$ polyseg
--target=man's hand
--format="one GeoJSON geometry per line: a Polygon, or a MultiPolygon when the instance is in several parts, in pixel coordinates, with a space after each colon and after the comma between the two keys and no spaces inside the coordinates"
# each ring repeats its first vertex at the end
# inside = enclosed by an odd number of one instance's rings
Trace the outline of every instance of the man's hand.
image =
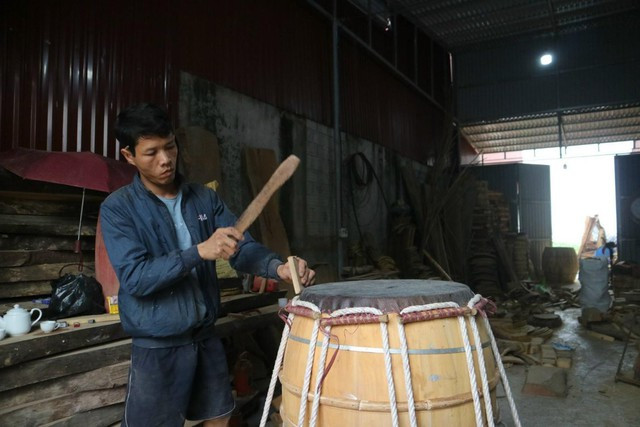
{"type": "MultiPolygon", "coordinates": [[[[297,272],[298,270],[301,285],[306,287],[315,284],[315,271],[309,268],[307,262],[303,259],[295,257],[294,258],[297,262],[297,272]]],[[[280,265],[277,269],[277,273],[280,279],[288,283],[292,283],[291,270],[289,266],[289,261],[280,265]]]]}
{"type": "Polygon", "coordinates": [[[213,233],[209,239],[197,245],[199,255],[202,259],[211,260],[222,259],[227,260],[236,252],[239,241],[243,240],[243,234],[234,227],[227,227],[225,228],[219,228],[213,233]]]}

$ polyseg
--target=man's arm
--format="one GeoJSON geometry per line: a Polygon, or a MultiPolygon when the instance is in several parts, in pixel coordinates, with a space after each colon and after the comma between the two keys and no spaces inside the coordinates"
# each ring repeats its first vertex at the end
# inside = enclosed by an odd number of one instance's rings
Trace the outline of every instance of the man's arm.
{"type": "Polygon", "coordinates": [[[147,296],[168,287],[188,274],[202,260],[195,245],[185,251],[176,250],[160,257],[152,257],[143,243],[139,240],[137,231],[135,227],[136,220],[127,216],[122,210],[103,204],[101,208],[100,221],[109,258],[124,291],[135,296],[147,296]]]}

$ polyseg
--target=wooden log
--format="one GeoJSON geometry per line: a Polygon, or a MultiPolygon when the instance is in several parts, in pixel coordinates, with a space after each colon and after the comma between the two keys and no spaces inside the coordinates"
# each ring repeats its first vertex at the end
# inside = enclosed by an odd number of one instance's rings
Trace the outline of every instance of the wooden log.
{"type": "MultiPolygon", "coordinates": [[[[62,251],[40,250],[31,251],[25,250],[0,250],[0,267],[17,267],[31,265],[55,263],[69,263],[78,262],[80,255],[70,251],[62,251]]],[[[83,258],[90,261],[94,259],[94,255],[93,251],[83,250],[83,258]]]]}
{"type": "MultiPolygon", "coordinates": [[[[0,235],[0,250],[36,250],[59,251],[74,251],[77,234],[74,237],[70,236],[54,236],[32,235],[21,234],[0,235]]],[[[95,246],[95,238],[87,237],[81,237],[82,247],[83,250],[93,250],[95,246]]]]}
{"type": "MultiPolygon", "coordinates": [[[[75,218],[59,216],[22,215],[0,214],[0,232],[5,233],[15,233],[53,235],[72,236],[77,236],[79,217],[75,218]]],[[[81,231],[81,235],[86,236],[95,236],[96,230],[96,221],[85,218],[81,231]]]]}
{"type": "MultiPolygon", "coordinates": [[[[60,186],[62,190],[69,191],[73,191],[70,193],[66,193],[55,191],[0,191],[0,199],[15,199],[22,200],[49,201],[71,203],[79,203],[83,200],[82,191],[66,186],[60,186]]],[[[85,204],[100,204],[106,197],[105,193],[91,190],[87,190],[84,197],[85,201],[85,204]]],[[[0,173],[0,179],[2,176],[1,171],[0,173]]],[[[3,178],[2,182],[6,182],[3,178]]]]}
{"type": "MultiPolygon", "coordinates": [[[[87,372],[70,375],[64,377],[37,383],[0,393],[0,411],[37,401],[44,400],[53,396],[57,396],[68,395],[80,392],[95,390],[108,389],[125,385],[128,383],[128,377],[130,362],[126,361],[114,365],[110,365],[87,372]]],[[[94,356],[99,357],[98,353],[94,356]]]]}
{"type": "MultiPolygon", "coordinates": [[[[4,268],[0,269],[0,283],[11,283],[28,281],[51,280],[59,278],[64,273],[77,273],[77,265],[66,263],[55,263],[53,264],[44,264],[29,266],[4,268]]],[[[94,262],[85,262],[84,266],[92,271],[94,267],[94,262]]]]}
{"type": "Polygon", "coordinates": [[[9,283],[0,283],[0,299],[25,297],[30,296],[43,296],[50,295],[52,291],[50,280],[44,280],[42,281],[33,281],[9,283]]]}
{"type": "Polygon", "coordinates": [[[6,367],[20,363],[68,351],[91,346],[121,339],[127,337],[119,322],[108,322],[82,325],[78,328],[70,327],[58,330],[52,333],[45,334],[38,329],[24,336],[10,337],[0,341],[0,365],[6,367]]]}
{"type": "Polygon", "coordinates": [[[119,421],[123,418],[124,410],[124,403],[118,403],[120,404],[111,405],[75,414],[69,417],[63,418],[43,425],[40,427],[84,427],[88,426],[95,427],[107,427],[115,424],[119,425],[119,421]]]}
{"type": "Polygon", "coordinates": [[[126,339],[81,349],[66,353],[35,360],[25,362],[21,364],[0,369],[0,392],[44,381],[56,379],[68,375],[76,374],[127,361],[130,359],[131,349],[131,339],[126,339]]]}
{"type": "Polygon", "coordinates": [[[95,390],[53,397],[38,401],[32,402],[5,410],[0,412],[0,418],[3,424],[9,426],[32,426],[39,425],[72,416],[74,414],[89,411],[94,409],[112,405],[119,403],[124,402],[126,393],[126,386],[102,390],[95,390]]]}
{"type": "MultiPolygon", "coordinates": [[[[39,200],[29,199],[9,198],[3,197],[0,193],[0,214],[29,215],[56,215],[73,217],[79,215],[81,208],[81,196],[75,200],[39,200]]],[[[97,215],[99,206],[99,202],[90,202],[85,199],[84,210],[84,215],[97,215]]]]}

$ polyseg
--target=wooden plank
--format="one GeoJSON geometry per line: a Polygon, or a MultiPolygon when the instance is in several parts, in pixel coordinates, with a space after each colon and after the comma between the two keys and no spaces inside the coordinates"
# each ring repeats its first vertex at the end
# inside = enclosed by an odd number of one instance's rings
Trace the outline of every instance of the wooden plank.
{"type": "MultiPolygon", "coordinates": [[[[20,233],[18,234],[5,235],[5,234],[0,235],[0,250],[37,250],[60,251],[73,251],[74,249],[77,236],[55,236],[33,235],[27,235],[20,233]]],[[[95,239],[90,237],[81,237],[82,247],[83,250],[93,250],[95,243],[95,239]]]]}
{"type": "MultiPolygon", "coordinates": [[[[71,251],[61,251],[39,250],[32,251],[24,250],[0,250],[0,267],[17,267],[31,265],[53,263],[67,263],[78,262],[79,255],[71,251]]],[[[83,257],[88,260],[93,260],[94,256],[93,251],[83,250],[83,257]]]]}
{"type": "Polygon", "coordinates": [[[70,325],[77,324],[75,323],[83,324],[98,323],[118,321],[120,320],[120,314],[98,314],[96,315],[87,315],[71,317],[62,319],[58,319],[60,322],[65,321],[70,325]]]}
{"type": "MultiPolygon", "coordinates": [[[[0,232],[5,233],[37,234],[71,236],[77,236],[79,217],[75,218],[59,216],[22,215],[0,214],[0,232]]],[[[82,226],[81,235],[86,236],[95,236],[96,228],[95,220],[85,218],[82,226]]]]}
{"type": "MultiPolygon", "coordinates": [[[[59,396],[94,390],[108,389],[125,385],[128,383],[128,377],[130,361],[120,363],[81,373],[70,375],[64,377],[29,385],[15,389],[10,390],[0,394],[0,411],[4,411],[10,408],[49,398],[52,396],[59,396]]],[[[95,357],[100,357],[97,353],[95,357]]]]}
{"type": "Polygon", "coordinates": [[[41,281],[32,281],[8,283],[0,283],[0,299],[33,296],[46,296],[51,294],[52,290],[50,280],[45,280],[41,281]]]}
{"type": "Polygon", "coordinates": [[[50,423],[44,424],[40,427],[84,427],[88,426],[95,427],[107,427],[119,422],[123,418],[124,410],[124,403],[118,403],[120,404],[111,405],[72,415],[72,416],[57,420],[50,423]]]}
{"type": "MultiPolygon", "coordinates": [[[[23,200],[46,201],[66,202],[67,204],[77,202],[79,204],[82,200],[82,192],[65,186],[63,187],[66,189],[74,192],[66,194],[57,192],[14,191],[0,191],[0,199],[16,199],[23,200]]],[[[85,204],[100,204],[106,197],[106,193],[90,190],[86,190],[85,197],[85,204]]]]}
{"type": "Polygon", "coordinates": [[[126,393],[126,386],[122,386],[104,390],[96,390],[52,397],[48,399],[37,401],[0,411],[0,418],[3,424],[9,426],[24,426],[39,425],[57,420],[94,409],[112,405],[124,402],[126,393]]]}
{"type": "MultiPolygon", "coordinates": [[[[260,240],[265,246],[284,257],[291,255],[289,243],[285,228],[279,213],[279,192],[276,192],[267,204],[258,219],[260,234],[260,240]]],[[[244,159],[253,197],[257,195],[267,182],[278,166],[274,151],[269,149],[246,147],[244,150],[244,159]]]]}
{"type": "Polygon", "coordinates": [[[123,362],[129,361],[131,352],[131,339],[124,339],[100,345],[84,348],[66,353],[30,361],[0,369],[0,392],[44,381],[51,380],[73,374],[80,373],[123,362]]]}
{"type": "MultiPolygon", "coordinates": [[[[43,264],[30,266],[2,268],[0,270],[0,283],[11,283],[28,281],[51,280],[59,278],[64,273],[77,273],[77,265],[75,264],[69,265],[69,263],[55,263],[53,264],[43,264]]],[[[92,271],[94,268],[94,262],[85,262],[84,266],[92,271]]]]}
{"type": "Polygon", "coordinates": [[[191,126],[176,129],[176,138],[180,146],[180,158],[184,174],[188,181],[206,184],[214,180],[222,183],[220,160],[220,154],[217,137],[211,132],[204,128],[197,126],[191,126]]]}
{"type": "Polygon", "coordinates": [[[127,337],[119,322],[105,322],[107,323],[86,324],[76,328],[72,327],[59,329],[53,333],[45,334],[38,329],[33,331],[26,335],[6,338],[0,342],[0,360],[1,366],[6,367],[27,361],[68,351],[121,339],[127,337]]]}
{"type": "MultiPolygon", "coordinates": [[[[60,215],[70,217],[78,217],[81,209],[81,198],[73,201],[61,201],[24,199],[6,198],[0,197],[0,214],[40,215],[60,215]]],[[[97,215],[100,202],[90,202],[85,200],[84,211],[84,215],[97,215]]]]}

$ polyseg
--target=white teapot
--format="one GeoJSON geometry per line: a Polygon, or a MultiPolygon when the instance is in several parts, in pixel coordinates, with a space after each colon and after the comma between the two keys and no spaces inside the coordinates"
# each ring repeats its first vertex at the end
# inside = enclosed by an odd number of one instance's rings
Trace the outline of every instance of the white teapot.
{"type": "Polygon", "coordinates": [[[16,304],[13,309],[11,309],[6,313],[4,317],[0,317],[0,327],[6,330],[10,335],[15,336],[27,334],[30,331],[32,326],[38,322],[42,316],[42,312],[39,308],[34,308],[30,311],[28,311],[16,304]],[[37,311],[39,314],[36,320],[32,322],[31,317],[34,311],[37,311]]]}

